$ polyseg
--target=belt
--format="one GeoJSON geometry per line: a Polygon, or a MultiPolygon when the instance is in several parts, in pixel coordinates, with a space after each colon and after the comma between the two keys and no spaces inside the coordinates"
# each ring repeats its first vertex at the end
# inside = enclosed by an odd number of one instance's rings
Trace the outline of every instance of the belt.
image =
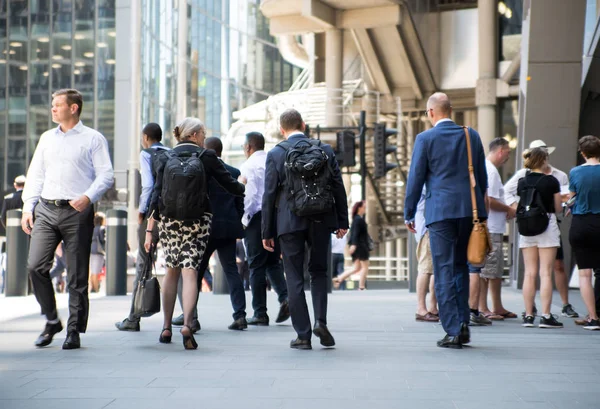
{"type": "Polygon", "coordinates": [[[48,200],[43,198],[39,199],[44,203],[49,205],[53,205],[57,207],[65,207],[70,205],[70,200],[63,199],[53,200],[48,200]]]}

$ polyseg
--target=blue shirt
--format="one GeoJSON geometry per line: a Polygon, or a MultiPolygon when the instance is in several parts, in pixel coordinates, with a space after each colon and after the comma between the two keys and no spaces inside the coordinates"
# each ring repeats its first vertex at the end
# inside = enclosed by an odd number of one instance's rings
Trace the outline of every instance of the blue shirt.
{"type": "MultiPolygon", "coordinates": [[[[154,184],[154,177],[152,172],[151,157],[150,153],[144,150],[140,151],[140,163],[141,185],[141,192],[139,202],[139,212],[144,214],[148,211],[150,199],[154,184]]],[[[150,146],[151,149],[156,149],[161,148],[168,149],[158,142],[150,146]]]]}
{"type": "Polygon", "coordinates": [[[426,224],[425,213],[426,189],[426,187],[423,187],[422,193],[419,201],[417,207],[415,218],[415,224],[416,234],[415,236],[417,243],[419,242],[427,230],[426,224]]]}
{"type": "Polygon", "coordinates": [[[113,184],[113,169],[106,139],[98,131],[83,125],[80,120],[77,125],[65,133],[59,126],[46,132],[41,136],[30,164],[27,175],[27,180],[22,197],[24,204],[23,211],[31,213],[41,197],[48,200],[73,200],[85,195],[95,204],[113,184]]]}
{"type": "Polygon", "coordinates": [[[569,190],[576,193],[576,199],[571,213],[575,215],[594,214],[600,214],[600,165],[582,165],[571,169],[569,178],[570,180],[569,190]]]}

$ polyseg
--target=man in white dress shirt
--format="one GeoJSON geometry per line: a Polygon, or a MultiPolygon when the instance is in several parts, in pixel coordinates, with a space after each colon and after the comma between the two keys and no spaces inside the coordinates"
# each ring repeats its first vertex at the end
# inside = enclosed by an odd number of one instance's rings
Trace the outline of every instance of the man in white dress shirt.
{"type": "Polygon", "coordinates": [[[88,293],[89,264],[93,227],[94,210],[93,206],[113,184],[113,170],[106,139],[97,131],[83,125],[79,118],[83,104],[82,95],[75,89],[65,89],[54,92],[52,103],[52,120],[59,126],[42,134],[29,167],[26,185],[22,196],[24,201],[22,223],[23,230],[31,236],[28,265],[35,295],[47,320],[45,328],[36,341],[35,346],[44,347],[51,343],[54,335],[64,329],[58,316],[54,291],[49,273],[57,246],[62,240],[68,263],[69,318],[67,325],[67,336],[62,349],[75,349],[80,347],[79,333],[86,332],[89,308],[88,293]]]}
{"type": "Polygon", "coordinates": [[[248,159],[240,167],[241,174],[240,178],[246,183],[246,188],[244,202],[244,214],[242,218],[242,223],[245,227],[245,242],[250,273],[250,283],[252,295],[252,305],[254,312],[254,316],[247,320],[248,325],[257,325],[264,326],[269,325],[269,318],[267,314],[266,277],[277,294],[280,307],[276,323],[282,323],[291,317],[288,302],[288,292],[286,280],[284,276],[278,245],[273,253],[263,249],[261,230],[262,214],[262,203],[264,192],[266,158],[268,154],[264,151],[265,141],[264,136],[258,132],[251,132],[246,135],[246,141],[244,145],[244,153],[248,159]]]}
{"type": "MultiPolygon", "coordinates": [[[[562,315],[571,318],[578,318],[578,314],[569,302],[569,297],[568,293],[569,287],[569,275],[566,271],[564,261],[564,254],[562,246],[562,238],[561,241],[561,246],[558,250],[554,266],[555,279],[556,285],[563,303],[562,315]]],[[[516,172],[508,182],[504,185],[505,203],[516,209],[519,199],[517,193],[518,181],[526,175],[527,169],[523,168],[516,172]]],[[[562,188],[568,189],[569,182],[567,174],[555,168],[548,163],[543,173],[554,176],[558,181],[562,188]]],[[[550,155],[555,149],[555,147],[548,147],[544,141],[540,140],[535,140],[530,143],[529,148],[545,148],[550,155]]]]}

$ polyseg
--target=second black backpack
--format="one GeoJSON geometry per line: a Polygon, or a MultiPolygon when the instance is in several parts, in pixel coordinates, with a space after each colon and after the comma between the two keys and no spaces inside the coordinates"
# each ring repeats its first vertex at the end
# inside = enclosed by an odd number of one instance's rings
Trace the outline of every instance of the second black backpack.
{"type": "Polygon", "coordinates": [[[321,140],[301,139],[293,144],[288,141],[281,142],[278,146],[286,150],[285,165],[286,183],[285,187],[290,209],[295,215],[300,217],[313,216],[330,212],[334,204],[334,199],[332,189],[333,172],[330,165],[328,156],[321,146],[321,140]]]}
{"type": "Polygon", "coordinates": [[[167,158],[164,167],[161,196],[162,205],[161,214],[169,218],[180,220],[191,220],[198,219],[203,215],[206,208],[207,194],[207,180],[205,170],[201,158],[206,150],[201,148],[195,152],[176,152],[176,150],[164,151],[161,153],[167,158]]]}
{"type": "Polygon", "coordinates": [[[550,217],[541,199],[537,186],[545,176],[541,178],[534,185],[528,184],[528,180],[529,173],[523,179],[523,188],[519,193],[520,199],[516,213],[516,217],[519,233],[524,236],[535,236],[544,233],[548,227],[550,217]]]}

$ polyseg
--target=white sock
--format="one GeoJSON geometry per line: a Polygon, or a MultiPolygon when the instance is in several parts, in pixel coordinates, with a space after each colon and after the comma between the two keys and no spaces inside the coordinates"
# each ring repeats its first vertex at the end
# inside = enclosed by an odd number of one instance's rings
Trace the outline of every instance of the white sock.
{"type": "Polygon", "coordinates": [[[543,317],[547,319],[549,319],[553,316],[550,314],[544,314],[543,317]]]}

